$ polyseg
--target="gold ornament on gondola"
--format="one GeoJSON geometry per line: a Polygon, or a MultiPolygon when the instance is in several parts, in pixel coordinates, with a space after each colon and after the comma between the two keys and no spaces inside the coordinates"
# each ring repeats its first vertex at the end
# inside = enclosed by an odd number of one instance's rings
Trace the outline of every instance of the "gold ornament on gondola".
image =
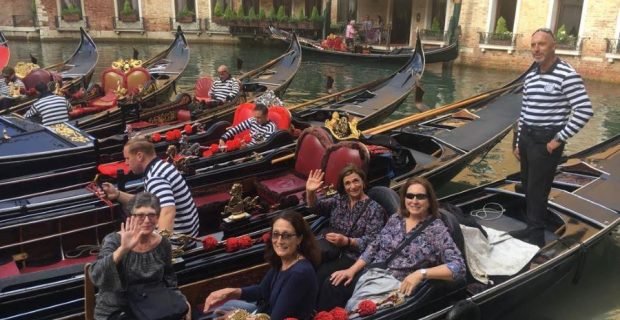
{"type": "Polygon", "coordinates": [[[19,62],[14,66],[15,73],[18,77],[23,79],[25,77],[31,72],[34,70],[40,69],[40,66],[31,62],[19,62]]]}
{"type": "Polygon", "coordinates": [[[141,61],[143,60],[131,59],[122,59],[122,58],[112,62],[112,68],[121,70],[124,72],[126,72],[135,67],[141,67],[143,62],[141,61]]]}
{"type": "Polygon", "coordinates": [[[74,142],[85,143],[89,141],[89,139],[78,131],[64,123],[60,123],[58,124],[48,125],[47,127],[54,132],[65,139],[74,142]]]}
{"type": "Polygon", "coordinates": [[[173,244],[172,255],[173,258],[176,258],[182,255],[185,251],[188,245],[193,242],[201,242],[201,239],[196,238],[186,234],[176,232],[172,232],[168,230],[164,229],[159,231],[159,234],[163,237],[167,238],[173,244]]]}
{"type": "Polygon", "coordinates": [[[252,314],[249,313],[245,310],[239,309],[237,309],[233,311],[226,317],[226,320],[270,320],[270,316],[269,315],[264,313],[252,314]]]}
{"type": "Polygon", "coordinates": [[[117,80],[117,87],[114,91],[114,93],[117,97],[118,100],[122,100],[126,98],[127,93],[127,89],[126,88],[122,86],[120,79],[118,82],[117,80]]]}
{"type": "Polygon", "coordinates": [[[239,183],[234,183],[229,193],[231,197],[228,204],[226,205],[222,214],[225,217],[224,222],[230,222],[237,221],[245,218],[249,218],[250,214],[246,212],[255,209],[258,205],[258,196],[254,197],[255,198],[247,197],[243,198],[243,186],[239,183]]]}
{"type": "Polygon", "coordinates": [[[330,132],[333,136],[339,140],[351,139],[355,139],[359,138],[361,134],[359,130],[357,129],[358,119],[354,117],[350,122],[347,117],[341,117],[338,112],[334,112],[331,119],[325,121],[325,126],[330,132]]]}

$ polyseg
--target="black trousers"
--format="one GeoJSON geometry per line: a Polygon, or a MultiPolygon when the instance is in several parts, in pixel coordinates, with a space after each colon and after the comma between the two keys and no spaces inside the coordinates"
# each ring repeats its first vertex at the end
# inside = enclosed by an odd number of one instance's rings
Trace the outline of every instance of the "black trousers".
{"type": "Polygon", "coordinates": [[[529,232],[529,242],[543,247],[545,243],[544,237],[545,221],[548,198],[557,167],[564,149],[564,142],[550,154],[547,150],[546,144],[553,139],[555,135],[561,128],[557,127],[545,128],[522,126],[519,138],[519,146],[521,177],[526,199],[527,221],[529,232]]]}
{"type": "MultiPolygon", "coordinates": [[[[323,281],[319,283],[319,293],[316,306],[317,311],[329,311],[336,307],[344,307],[353,294],[356,284],[364,271],[358,272],[352,280],[350,284],[346,286],[343,284],[336,286],[332,285],[329,276],[334,271],[345,269],[352,265],[352,263],[347,266],[339,269],[335,269],[326,276],[328,277],[323,276],[323,281]]],[[[346,260],[336,260],[332,262],[335,264],[331,266],[329,265],[325,267],[328,268],[336,265],[336,261],[342,264],[342,266],[346,265],[346,260]]],[[[321,268],[319,268],[318,273],[321,273],[321,268]]]]}

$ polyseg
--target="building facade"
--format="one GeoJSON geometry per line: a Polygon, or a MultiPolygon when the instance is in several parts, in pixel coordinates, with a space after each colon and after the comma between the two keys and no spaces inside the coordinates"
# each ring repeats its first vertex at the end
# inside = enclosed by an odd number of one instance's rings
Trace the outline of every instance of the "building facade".
{"type": "MultiPolygon", "coordinates": [[[[240,31],[258,34],[270,23],[276,22],[282,26],[303,31],[301,21],[310,20],[313,11],[329,16],[330,28],[327,32],[341,33],[348,21],[354,20],[364,35],[372,44],[386,46],[408,46],[415,43],[415,30],[420,30],[423,43],[428,46],[444,46],[450,21],[457,12],[460,32],[460,54],[456,63],[503,69],[523,70],[532,62],[529,46],[531,33],[542,26],[555,30],[558,43],[558,54],[574,66],[584,77],[620,83],[620,0],[336,0],[40,0],[26,1],[0,0],[5,9],[0,16],[0,28],[9,36],[51,38],[76,37],[78,28],[84,26],[95,38],[118,39],[142,39],[170,41],[177,26],[181,26],[190,41],[235,41],[234,35],[240,31]]],[[[315,21],[314,26],[310,26],[310,33],[320,37],[322,24],[315,21]]]]}

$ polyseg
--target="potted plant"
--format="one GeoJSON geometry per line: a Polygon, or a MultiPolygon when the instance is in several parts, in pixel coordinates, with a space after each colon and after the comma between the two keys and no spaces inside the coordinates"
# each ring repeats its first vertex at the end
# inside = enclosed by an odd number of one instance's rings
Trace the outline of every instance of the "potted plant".
{"type": "Polygon", "coordinates": [[[181,11],[180,11],[177,17],[177,22],[182,23],[190,23],[194,22],[195,14],[193,11],[187,9],[187,7],[186,7],[181,11]]]}
{"type": "Polygon", "coordinates": [[[249,26],[255,27],[259,26],[257,22],[258,20],[254,7],[250,7],[249,11],[248,9],[248,14],[246,18],[247,21],[249,26]]]}
{"type": "Polygon", "coordinates": [[[323,20],[323,18],[319,13],[318,7],[314,6],[311,13],[310,20],[313,24],[313,29],[321,29],[323,20]]]}
{"type": "Polygon", "coordinates": [[[267,28],[270,26],[271,22],[269,21],[265,12],[261,7],[259,10],[258,17],[259,24],[258,22],[259,27],[263,28],[267,28]]]}
{"type": "Polygon", "coordinates": [[[297,27],[300,29],[312,29],[312,24],[308,19],[305,14],[303,7],[298,13],[297,18],[297,27]]]}
{"type": "Polygon", "coordinates": [[[278,26],[282,28],[289,28],[290,26],[288,22],[289,22],[289,19],[285,12],[285,8],[282,4],[278,9],[276,15],[276,21],[278,22],[278,26]]]}
{"type": "Polygon", "coordinates": [[[78,7],[71,3],[70,3],[63,9],[61,15],[63,20],[67,22],[76,22],[80,20],[81,18],[81,11],[78,7]]]}
{"type": "Polygon", "coordinates": [[[242,5],[240,5],[236,13],[236,25],[239,26],[247,26],[248,24],[242,5]]]}
{"type": "Polygon", "coordinates": [[[218,24],[223,25],[224,23],[223,14],[224,16],[224,11],[222,7],[221,1],[217,1],[214,8],[213,14],[212,21],[218,24]]]}
{"type": "Polygon", "coordinates": [[[234,26],[236,22],[235,19],[235,15],[230,6],[228,6],[224,12],[223,17],[223,25],[234,26]]]}
{"type": "Polygon", "coordinates": [[[510,44],[510,43],[512,39],[512,33],[507,29],[506,20],[502,17],[500,16],[497,21],[496,26],[493,37],[493,42],[497,42],[499,44],[510,44]]]}
{"type": "Polygon", "coordinates": [[[137,22],[138,20],[138,15],[137,15],[132,7],[130,0],[125,0],[120,16],[120,20],[124,22],[137,22]]]}

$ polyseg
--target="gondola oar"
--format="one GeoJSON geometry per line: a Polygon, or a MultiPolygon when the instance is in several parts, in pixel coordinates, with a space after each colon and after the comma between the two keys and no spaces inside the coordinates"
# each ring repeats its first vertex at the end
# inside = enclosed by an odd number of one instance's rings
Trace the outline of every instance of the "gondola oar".
{"type": "MultiPolygon", "coordinates": [[[[391,122],[366,130],[362,132],[364,135],[379,134],[411,123],[416,121],[420,121],[430,117],[450,111],[465,106],[463,105],[474,103],[485,99],[493,95],[502,93],[521,86],[521,82],[513,85],[489,91],[485,93],[469,98],[435,109],[415,114],[408,117],[391,122]]],[[[289,154],[272,160],[272,164],[274,164],[292,159],[295,154],[289,154]]]]}

